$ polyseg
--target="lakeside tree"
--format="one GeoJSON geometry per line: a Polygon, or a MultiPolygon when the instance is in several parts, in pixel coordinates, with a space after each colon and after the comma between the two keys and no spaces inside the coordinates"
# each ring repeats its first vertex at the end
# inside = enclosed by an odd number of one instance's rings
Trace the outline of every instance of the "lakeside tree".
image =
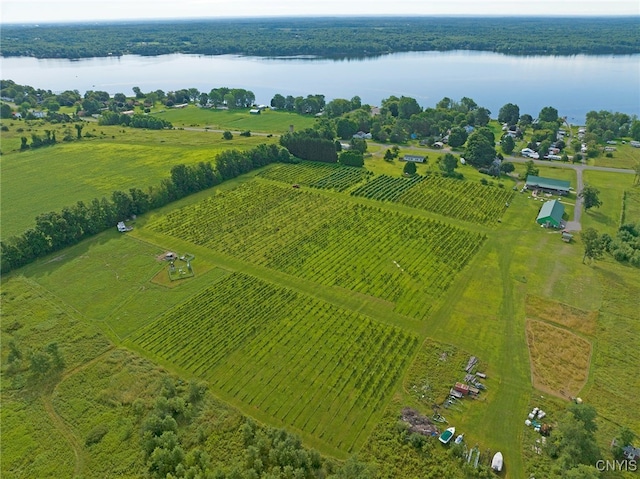
{"type": "Polygon", "coordinates": [[[547,106],[542,108],[538,116],[538,120],[541,122],[556,122],[558,119],[558,113],[557,109],[551,106],[547,106]]]}
{"type": "Polygon", "coordinates": [[[500,108],[498,116],[498,121],[502,123],[506,123],[508,125],[516,125],[520,118],[520,113],[518,105],[512,103],[508,103],[500,108]]]}
{"type": "Polygon", "coordinates": [[[595,187],[590,185],[586,185],[580,193],[579,196],[584,200],[584,207],[586,211],[594,207],[598,208],[602,205],[602,201],[600,200],[599,195],[600,191],[595,187]]]}

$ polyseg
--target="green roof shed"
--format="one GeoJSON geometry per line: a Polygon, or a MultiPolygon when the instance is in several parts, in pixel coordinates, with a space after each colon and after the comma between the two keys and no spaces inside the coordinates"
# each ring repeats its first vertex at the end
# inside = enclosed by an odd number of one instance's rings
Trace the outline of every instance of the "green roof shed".
{"type": "Polygon", "coordinates": [[[530,190],[538,188],[543,190],[548,191],[554,192],[558,194],[568,194],[570,190],[570,182],[568,181],[554,179],[535,176],[533,175],[528,175],[526,181],[526,188],[530,190]]]}
{"type": "Polygon", "coordinates": [[[545,226],[559,228],[562,222],[562,217],[564,213],[564,205],[557,200],[553,200],[544,203],[537,217],[537,223],[545,226]]]}

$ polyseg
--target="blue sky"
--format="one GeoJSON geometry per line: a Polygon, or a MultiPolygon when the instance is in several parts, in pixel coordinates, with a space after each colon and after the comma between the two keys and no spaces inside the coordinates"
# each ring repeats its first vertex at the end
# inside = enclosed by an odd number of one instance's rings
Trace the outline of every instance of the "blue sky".
{"type": "Polygon", "coordinates": [[[204,18],[281,16],[390,15],[487,15],[602,16],[615,15],[640,16],[640,2],[636,0],[430,0],[274,0],[52,0],[0,0],[0,23],[38,23],[95,20],[204,18]]]}

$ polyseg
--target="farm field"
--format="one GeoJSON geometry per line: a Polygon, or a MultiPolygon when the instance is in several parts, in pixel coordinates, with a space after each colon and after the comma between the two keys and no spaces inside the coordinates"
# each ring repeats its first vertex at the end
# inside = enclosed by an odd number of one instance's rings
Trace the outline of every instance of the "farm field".
{"type": "MultiPolygon", "coordinates": [[[[594,346],[586,385],[577,393],[598,410],[602,451],[621,423],[640,430],[640,424],[627,412],[637,409],[640,384],[633,373],[640,349],[635,299],[640,293],[636,270],[607,259],[584,265],[579,235],[570,245],[562,242],[557,232],[539,228],[534,221],[540,204],[509,188],[481,186],[476,177],[462,182],[466,189],[513,195],[497,221],[475,216],[473,202],[458,201],[465,217],[436,212],[397,201],[378,201],[348,194],[358,183],[344,189],[307,188],[341,170],[330,167],[317,176],[303,165],[274,165],[138,218],[128,235],[109,231],[4,277],[2,293],[26,288],[39,294],[12,295],[33,312],[50,308],[97,332],[98,346],[81,355],[73,351],[92,337],[71,330],[60,342],[70,362],[83,372],[63,378],[51,403],[78,442],[87,477],[101,477],[99,463],[114,464],[109,456],[119,437],[136,437],[141,423],[130,415],[135,396],[157,393],[155,374],[126,350],[102,353],[112,345],[127,347],[187,380],[205,380],[213,394],[261,423],[290,429],[325,454],[342,459],[355,452],[378,465],[381,477],[393,478],[423,470],[425,477],[463,477],[444,448],[425,458],[400,440],[395,426],[400,409],[408,404],[429,417],[433,409],[410,388],[432,382],[434,402],[442,399],[443,384],[455,376],[468,355],[477,355],[488,375],[486,400],[466,403],[446,414],[448,421],[485,450],[504,452],[509,478],[528,478],[530,458],[521,451],[530,438],[521,422],[533,398],[545,393],[533,388],[526,332],[527,318],[555,323],[578,337],[587,336],[594,346]],[[156,280],[168,267],[156,258],[167,250],[195,254],[195,276],[168,288],[156,280]],[[101,422],[110,425],[103,444],[89,447],[82,444],[101,422]],[[135,388],[136,374],[155,378],[135,388]],[[303,175],[299,189],[290,188],[296,174],[303,175]],[[111,367],[115,382],[100,380],[111,367]],[[450,363],[440,363],[441,352],[449,352],[450,363]],[[93,408],[98,412],[95,418],[85,413],[93,408]],[[84,383],[96,385],[83,393],[84,383]]],[[[50,466],[44,450],[59,431],[44,409],[15,403],[9,410],[17,433],[33,438],[38,432],[16,427],[27,417],[41,418],[45,445],[2,446],[11,467],[19,467],[17,456],[28,448],[44,462],[27,470],[47,476],[50,466]]],[[[241,442],[238,422],[219,434],[208,451],[220,451],[228,436],[235,455],[241,442]]],[[[594,179],[613,188],[628,188],[633,175],[605,175],[594,179]]],[[[622,196],[602,211],[607,223],[618,224],[623,207],[622,196]]],[[[59,331],[49,313],[29,319],[46,331],[59,331]]],[[[74,469],[74,448],[57,446],[67,472],[74,469]]],[[[26,327],[9,333],[3,316],[3,343],[27,331],[26,327]]],[[[449,184],[437,181],[434,190],[446,196],[449,184]]],[[[427,183],[425,179],[401,193],[400,198],[427,183]]],[[[13,306],[10,317],[31,313],[13,306]]],[[[123,453],[122,459],[142,468],[141,463],[123,453]]],[[[394,180],[400,180],[401,164],[389,165],[397,170],[394,180]]],[[[554,334],[550,347],[564,344],[554,334]]],[[[574,172],[553,169],[568,179],[574,172]]],[[[218,419],[234,414],[217,411],[218,419]]]]}
{"type": "MultiPolygon", "coordinates": [[[[18,234],[35,225],[35,218],[38,214],[74,205],[79,201],[90,202],[93,198],[110,197],[113,190],[125,190],[135,187],[146,191],[148,187],[158,185],[162,179],[169,177],[172,166],[179,163],[190,164],[213,160],[218,152],[230,148],[245,150],[271,140],[257,137],[246,138],[236,137],[230,141],[222,140],[220,133],[171,130],[158,132],[116,127],[102,127],[95,125],[96,137],[23,152],[9,150],[14,135],[18,149],[20,133],[15,133],[12,126],[9,133],[3,133],[3,154],[0,160],[2,175],[0,181],[0,198],[2,206],[2,239],[18,234]]],[[[43,136],[44,127],[33,126],[33,132],[43,136]]],[[[92,128],[92,124],[86,124],[85,131],[92,128]]]]}
{"type": "Polygon", "coordinates": [[[485,186],[474,182],[445,178],[438,175],[429,173],[425,176],[416,176],[409,178],[400,178],[381,175],[352,191],[351,195],[384,201],[398,202],[410,207],[421,209],[445,216],[469,222],[480,224],[492,224],[498,221],[502,215],[513,195],[513,190],[504,188],[485,186]]]}
{"type": "Polygon", "coordinates": [[[212,129],[238,131],[264,132],[268,133],[281,134],[288,132],[292,124],[296,131],[314,126],[315,121],[314,117],[286,111],[265,110],[259,115],[251,115],[248,109],[238,110],[221,110],[199,108],[193,105],[187,107],[179,109],[168,109],[161,113],[155,112],[158,117],[171,122],[175,128],[186,127],[208,127],[212,129]]]}
{"type": "Polygon", "coordinates": [[[309,186],[314,188],[334,190],[340,192],[344,191],[363,181],[374,174],[364,168],[346,167],[334,164],[328,164],[313,162],[303,162],[300,164],[294,164],[276,165],[259,173],[260,177],[274,180],[290,184],[296,184],[309,186]]]}
{"type": "Polygon", "coordinates": [[[260,265],[329,286],[337,286],[396,303],[396,312],[420,319],[425,317],[483,242],[483,236],[444,223],[349,203],[310,192],[256,182],[242,185],[236,189],[151,220],[146,226],[157,233],[182,239],[260,265]],[[233,208],[242,203],[242,209],[233,208]]]}
{"type": "Polygon", "coordinates": [[[359,449],[370,433],[379,409],[383,406],[417,343],[417,338],[395,327],[378,324],[359,314],[346,311],[245,275],[234,274],[169,311],[156,321],[133,336],[130,340],[153,354],[209,382],[221,397],[242,403],[249,409],[273,417],[272,421],[315,436],[336,449],[351,452],[359,449]]]}

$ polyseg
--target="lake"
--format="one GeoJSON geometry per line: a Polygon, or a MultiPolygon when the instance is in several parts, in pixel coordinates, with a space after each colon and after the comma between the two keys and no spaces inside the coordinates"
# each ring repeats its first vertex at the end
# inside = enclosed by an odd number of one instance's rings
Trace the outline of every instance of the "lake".
{"type": "Polygon", "coordinates": [[[496,117],[501,106],[509,102],[519,105],[521,114],[528,113],[535,117],[544,106],[553,106],[573,123],[583,123],[587,112],[593,110],[609,110],[640,116],[640,55],[574,56],[510,56],[488,52],[454,51],[397,53],[373,58],[342,60],[307,58],[269,58],[226,55],[214,56],[172,54],[154,57],[128,56],[76,60],[38,59],[27,57],[1,58],[0,65],[2,78],[56,92],[70,89],[79,91],[96,90],[132,95],[132,87],[137,86],[144,92],[160,89],[167,91],[194,87],[205,92],[218,87],[244,88],[255,92],[257,103],[268,104],[275,93],[297,96],[324,94],[327,100],[360,96],[364,104],[379,105],[381,100],[392,95],[414,97],[424,107],[432,107],[445,96],[457,101],[466,96],[492,111],[492,117],[496,117]]]}

